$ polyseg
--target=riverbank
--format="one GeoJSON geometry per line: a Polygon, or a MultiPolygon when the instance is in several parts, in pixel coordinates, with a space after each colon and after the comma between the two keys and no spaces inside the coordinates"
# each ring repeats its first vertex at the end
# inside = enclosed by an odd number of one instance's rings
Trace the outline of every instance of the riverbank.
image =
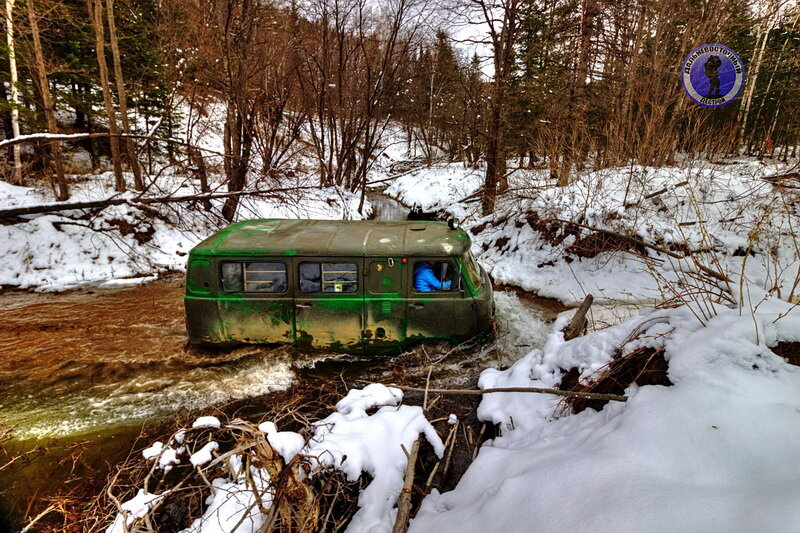
{"type": "MultiPolygon", "coordinates": [[[[84,502],[91,500],[103,487],[107,473],[137,447],[136,440],[141,434],[143,442],[167,431],[176,420],[185,420],[211,407],[229,415],[264,411],[283,394],[297,394],[311,384],[340,383],[339,378],[380,380],[390,374],[419,384],[427,368],[412,358],[364,358],[321,353],[301,353],[291,348],[246,346],[226,351],[197,350],[187,345],[183,323],[183,278],[175,275],[136,287],[76,290],[59,293],[8,292],[0,295],[0,386],[4,388],[0,424],[15,428],[14,438],[2,444],[6,459],[36,450],[0,472],[0,489],[6,513],[20,524],[43,509],[53,496],[81,493],[84,502]]],[[[473,387],[479,372],[487,365],[507,364],[543,341],[549,323],[556,316],[550,308],[519,298],[516,294],[501,292],[497,295],[501,331],[497,342],[452,356],[431,378],[440,387],[453,383],[473,387]]],[[[427,352],[433,359],[448,348],[431,346],[427,352]]]]}

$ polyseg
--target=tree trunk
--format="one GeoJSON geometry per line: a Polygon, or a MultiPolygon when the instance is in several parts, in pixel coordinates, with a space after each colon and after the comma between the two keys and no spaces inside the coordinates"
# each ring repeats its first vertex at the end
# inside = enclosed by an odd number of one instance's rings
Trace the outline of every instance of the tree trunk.
{"type": "MultiPolygon", "coordinates": [[[[18,108],[19,102],[18,75],[16,60],[15,49],[13,11],[15,0],[6,0],[6,24],[8,55],[9,59],[10,85],[10,101],[12,106],[11,113],[12,131],[15,138],[20,136],[19,117],[19,112],[18,108]]],[[[14,179],[17,185],[22,185],[22,175],[21,150],[19,145],[13,146],[14,172],[14,179]]]]}
{"type": "Polygon", "coordinates": [[[501,137],[502,133],[500,109],[495,101],[492,106],[488,132],[486,160],[486,170],[482,201],[482,211],[484,215],[491,214],[494,210],[496,197],[498,190],[498,185],[503,166],[500,161],[504,156],[502,148],[502,141],[501,137]]]}
{"type": "Polygon", "coordinates": [[[745,137],[752,99],[758,77],[770,31],[771,25],[771,19],[764,21],[763,32],[757,35],[756,43],[757,51],[751,69],[747,72],[752,72],[751,79],[745,81],[745,89],[737,122],[739,126],[739,134],[737,137],[736,149],[737,153],[741,154],[741,148],[745,142],[745,137]]]}
{"type": "MultiPolygon", "coordinates": [[[[209,191],[206,166],[204,158],[198,149],[194,146],[188,146],[188,156],[194,168],[192,169],[200,183],[200,187],[201,193],[208,193],[209,191]]],[[[205,210],[210,211],[212,207],[210,200],[205,199],[202,203],[205,210]]]]}
{"type": "Polygon", "coordinates": [[[577,68],[573,79],[574,95],[572,104],[570,108],[570,119],[568,124],[571,130],[566,143],[562,164],[559,169],[557,186],[563,187],[568,185],[571,169],[576,160],[580,161],[579,156],[584,156],[582,146],[584,137],[582,132],[585,122],[587,81],[590,75],[590,54],[591,40],[594,24],[594,20],[598,13],[598,8],[595,0],[584,0],[581,13],[580,30],[580,36],[577,68]]]}
{"type": "MultiPolygon", "coordinates": [[[[106,0],[107,17],[109,29],[109,41],[111,46],[119,107],[123,133],[127,134],[131,133],[128,117],[127,106],[127,98],[121,62],[114,12],[114,0],[106,0]]],[[[134,186],[136,190],[144,190],[144,183],[142,177],[141,168],[139,164],[134,142],[131,138],[125,138],[125,151],[130,168],[134,175],[134,186]]]]}
{"type": "MultiPolygon", "coordinates": [[[[48,132],[57,135],[58,131],[54,108],[54,104],[49,87],[44,56],[41,44],[38,22],[33,0],[27,0],[28,15],[30,23],[34,47],[35,71],[40,91],[48,132]]],[[[56,199],[60,201],[68,200],[69,192],[64,173],[59,143],[49,143],[49,151],[51,152],[53,169],[56,177],[56,199]]]]}
{"type": "MultiPolygon", "coordinates": [[[[226,147],[226,159],[230,159],[226,166],[227,170],[228,192],[240,192],[245,188],[252,143],[252,135],[249,128],[245,126],[236,102],[230,101],[228,105],[228,118],[225,132],[229,132],[226,147]]],[[[229,196],[222,209],[222,216],[230,223],[234,220],[239,203],[239,196],[229,196]]]]}
{"type": "Polygon", "coordinates": [[[504,6],[502,27],[498,32],[492,21],[488,20],[492,40],[495,69],[494,82],[488,131],[486,162],[486,170],[482,202],[482,211],[485,216],[494,211],[496,195],[508,188],[506,172],[507,165],[504,135],[506,96],[507,86],[512,74],[514,66],[514,49],[518,28],[519,17],[517,0],[512,0],[504,6]]]}
{"type": "Polygon", "coordinates": [[[120,158],[119,135],[116,118],[116,113],[113,103],[108,73],[108,68],[105,55],[105,50],[104,24],[102,14],[102,5],[101,0],[87,0],[87,6],[91,22],[94,29],[96,44],[96,54],[98,63],[104,103],[107,115],[113,164],[115,180],[115,191],[122,192],[126,190],[126,185],[122,171],[120,158]]]}

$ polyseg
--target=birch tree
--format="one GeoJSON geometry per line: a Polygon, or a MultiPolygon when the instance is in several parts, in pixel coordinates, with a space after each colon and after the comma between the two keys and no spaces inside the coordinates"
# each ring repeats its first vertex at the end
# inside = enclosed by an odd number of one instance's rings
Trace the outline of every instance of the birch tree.
{"type": "MultiPolygon", "coordinates": [[[[18,107],[20,103],[19,95],[18,78],[15,43],[14,32],[13,9],[15,4],[15,0],[6,0],[5,4],[6,10],[6,24],[8,55],[9,59],[10,85],[10,92],[12,131],[15,138],[20,136],[19,115],[19,111],[18,107]]],[[[21,149],[19,144],[13,146],[14,172],[14,179],[17,184],[22,184],[22,176],[21,149]]]]}

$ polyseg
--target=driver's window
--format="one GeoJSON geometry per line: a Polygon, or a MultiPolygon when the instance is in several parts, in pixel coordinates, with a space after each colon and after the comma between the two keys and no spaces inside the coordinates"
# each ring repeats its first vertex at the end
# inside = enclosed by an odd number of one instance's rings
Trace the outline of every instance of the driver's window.
{"type": "Polygon", "coordinates": [[[446,292],[456,290],[458,287],[457,275],[458,271],[454,262],[447,260],[419,260],[414,263],[413,271],[414,279],[413,284],[415,292],[446,292]]]}

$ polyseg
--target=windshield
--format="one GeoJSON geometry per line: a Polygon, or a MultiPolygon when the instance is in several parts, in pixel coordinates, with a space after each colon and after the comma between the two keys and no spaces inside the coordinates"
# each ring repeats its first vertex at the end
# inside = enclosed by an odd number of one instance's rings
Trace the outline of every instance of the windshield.
{"type": "Polygon", "coordinates": [[[468,251],[461,258],[468,277],[473,287],[479,289],[482,283],[480,272],[480,268],[470,250],[468,251]]]}

